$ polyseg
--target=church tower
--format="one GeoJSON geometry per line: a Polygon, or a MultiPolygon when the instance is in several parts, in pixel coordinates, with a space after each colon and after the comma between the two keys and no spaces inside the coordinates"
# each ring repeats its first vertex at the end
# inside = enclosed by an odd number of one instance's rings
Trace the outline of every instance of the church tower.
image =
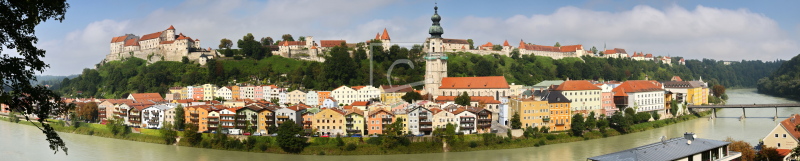
{"type": "Polygon", "coordinates": [[[447,77],[447,56],[443,50],[443,41],[441,36],[443,33],[443,29],[440,25],[441,18],[438,14],[438,6],[434,7],[435,12],[431,19],[433,23],[429,30],[430,38],[428,38],[425,45],[428,52],[425,58],[426,62],[425,89],[429,94],[433,97],[439,96],[438,89],[441,85],[442,78],[447,77]]]}

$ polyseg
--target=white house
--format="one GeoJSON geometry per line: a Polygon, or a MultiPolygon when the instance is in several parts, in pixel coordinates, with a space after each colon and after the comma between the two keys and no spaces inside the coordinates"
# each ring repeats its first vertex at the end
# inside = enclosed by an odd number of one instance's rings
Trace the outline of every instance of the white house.
{"type": "Polygon", "coordinates": [[[338,105],[338,101],[331,97],[329,97],[325,99],[324,98],[321,108],[332,108],[339,107],[338,105]]]}
{"type": "Polygon", "coordinates": [[[178,105],[174,104],[170,103],[171,104],[162,104],[150,106],[146,108],[143,109],[141,113],[142,127],[147,128],[162,128],[165,120],[165,117],[167,110],[171,109],[176,107],[178,105]]]}
{"type": "Polygon", "coordinates": [[[615,104],[618,106],[631,107],[635,108],[637,112],[655,111],[664,112],[665,108],[664,95],[664,90],[659,83],[655,81],[639,80],[630,80],[624,82],[617,87],[613,89],[615,100],[615,104]]]}
{"type": "Polygon", "coordinates": [[[289,103],[289,98],[287,93],[285,92],[280,92],[278,95],[279,105],[280,103],[281,107],[282,107],[286,106],[283,104],[289,103]]]}
{"type": "Polygon", "coordinates": [[[240,86],[240,92],[239,90],[240,97],[238,98],[245,99],[255,99],[255,86],[240,86]]]}
{"type": "Polygon", "coordinates": [[[307,101],[306,100],[306,93],[299,90],[295,90],[288,93],[287,94],[287,99],[288,103],[292,104],[296,104],[307,101]]]}
{"type": "Polygon", "coordinates": [[[357,91],[357,97],[355,101],[369,101],[370,99],[377,98],[379,99],[380,97],[380,89],[370,86],[355,86],[351,88],[357,91]]]}
{"type": "MultiPolygon", "coordinates": [[[[223,86],[216,90],[214,95],[217,97],[221,97],[226,100],[232,100],[232,90],[228,87],[223,86]]],[[[213,100],[213,99],[214,98],[210,99],[213,100]]]]}
{"type": "Polygon", "coordinates": [[[319,100],[318,95],[316,91],[309,91],[305,96],[305,104],[313,106],[317,106],[319,104],[319,100]]]}
{"type": "Polygon", "coordinates": [[[332,97],[339,103],[344,104],[348,104],[348,105],[357,100],[357,96],[358,92],[352,88],[346,86],[342,86],[335,89],[331,92],[331,97],[332,97]]]}

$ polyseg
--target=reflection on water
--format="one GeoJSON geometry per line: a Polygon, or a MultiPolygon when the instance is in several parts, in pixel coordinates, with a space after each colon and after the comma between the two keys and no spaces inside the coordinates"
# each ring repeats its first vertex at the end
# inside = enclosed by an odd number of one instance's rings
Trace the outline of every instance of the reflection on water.
{"type": "MultiPolygon", "coordinates": [[[[771,119],[775,113],[775,109],[746,109],[747,116],[760,118],[748,118],[739,122],[738,118],[743,112],[739,109],[728,109],[717,112],[720,118],[713,120],[703,118],[684,122],[652,130],[620,136],[578,142],[558,144],[527,148],[465,152],[398,155],[344,156],[318,156],[250,153],[182,147],[127,141],[82,135],[70,134],[61,134],[68,146],[70,155],[66,156],[61,153],[53,155],[44,139],[44,135],[34,127],[14,124],[0,121],[0,160],[24,161],[29,160],[37,161],[46,160],[73,160],[77,161],[94,160],[129,160],[178,161],[185,160],[189,161],[240,160],[280,160],[303,161],[323,160],[328,161],[346,161],[376,159],[383,161],[429,160],[434,161],[447,160],[470,161],[509,161],[532,160],[584,160],[588,157],[619,151],[659,141],[661,136],[666,136],[670,138],[679,137],[685,132],[696,132],[698,137],[721,140],[731,137],[737,140],[744,140],[753,144],[766,135],[778,122],[771,119]]],[[[728,89],[729,104],[738,104],[797,103],[794,101],[755,93],[755,89],[728,89]]],[[[778,108],[779,117],[787,117],[793,113],[800,113],[800,108],[778,108]]]]}

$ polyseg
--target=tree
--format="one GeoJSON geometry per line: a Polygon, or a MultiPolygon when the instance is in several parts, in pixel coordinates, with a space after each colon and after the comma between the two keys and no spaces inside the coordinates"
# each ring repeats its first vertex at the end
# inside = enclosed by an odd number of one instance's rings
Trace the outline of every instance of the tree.
{"type": "Polygon", "coordinates": [[[659,120],[660,118],[660,113],[659,115],[657,111],[653,111],[651,115],[654,120],[659,120]]]}
{"type": "Polygon", "coordinates": [[[469,106],[471,101],[469,96],[466,91],[460,95],[455,98],[455,104],[457,104],[463,106],[469,106]]]}
{"type": "Polygon", "coordinates": [[[181,62],[185,64],[188,64],[190,61],[187,56],[183,56],[181,62]]]}
{"type": "Polygon", "coordinates": [[[279,126],[277,138],[276,140],[281,148],[286,152],[291,153],[299,153],[305,148],[306,144],[306,139],[303,137],[298,137],[303,133],[303,129],[299,126],[294,123],[294,121],[286,121],[279,126]]]}
{"type": "Polygon", "coordinates": [[[726,88],[724,86],[720,85],[715,85],[713,86],[712,87],[712,91],[714,95],[714,96],[719,97],[721,97],[724,93],[725,95],[725,92],[726,88]]]}
{"type": "Polygon", "coordinates": [[[470,39],[467,39],[467,41],[469,45],[469,49],[474,49],[474,40],[470,39]]]}
{"type": "Polygon", "coordinates": [[[762,145],[762,150],[757,152],[754,158],[754,160],[761,161],[779,161],[783,159],[783,158],[779,153],[775,147],[768,147],[764,145],[762,145]]]}
{"type": "Polygon", "coordinates": [[[553,46],[556,47],[561,47],[560,43],[559,42],[555,42],[557,43],[553,46]]]}
{"type": "Polygon", "coordinates": [[[421,95],[417,92],[413,91],[408,91],[410,92],[406,92],[406,94],[400,98],[409,103],[411,103],[415,100],[421,100],[423,99],[421,95]]]}
{"type": "Polygon", "coordinates": [[[18,123],[20,120],[17,113],[15,112],[10,112],[9,115],[9,121],[14,123],[18,123]]]}
{"type": "Polygon", "coordinates": [[[224,38],[220,40],[220,45],[219,43],[218,49],[229,49],[233,46],[233,42],[230,39],[224,38]]]}
{"type": "Polygon", "coordinates": [[[203,138],[202,137],[202,133],[198,133],[198,125],[189,123],[191,124],[187,124],[186,130],[185,130],[183,134],[183,138],[192,146],[194,146],[201,142],[203,138]]]}
{"type": "Polygon", "coordinates": [[[185,110],[182,106],[182,104],[178,104],[178,105],[175,110],[174,127],[175,130],[181,130],[185,128],[185,110]]]}
{"type": "Polygon", "coordinates": [[[519,49],[513,49],[511,53],[510,52],[510,57],[513,59],[520,59],[520,54],[519,49]]]}
{"type": "Polygon", "coordinates": [[[511,125],[512,129],[518,129],[522,128],[522,124],[520,118],[519,112],[515,112],[513,116],[512,114],[511,121],[511,125]]]}
{"type": "MultiPolygon", "coordinates": [[[[800,146],[796,146],[794,149],[793,147],[790,157],[796,159],[799,157],[800,157],[800,146]]],[[[730,145],[729,146],[730,148],[730,145]]]]}
{"type": "Polygon", "coordinates": [[[754,150],[750,144],[744,141],[738,140],[733,140],[730,136],[723,141],[730,142],[731,142],[728,146],[728,147],[730,151],[734,151],[742,153],[741,160],[744,161],[752,161],[754,160],[756,151],[754,150]]]}
{"type": "Polygon", "coordinates": [[[58,113],[67,107],[66,103],[62,102],[60,96],[43,86],[39,85],[34,86],[29,82],[36,81],[34,74],[43,72],[50,66],[39,58],[46,56],[46,51],[35,46],[38,41],[35,32],[35,27],[41,23],[51,19],[61,22],[65,19],[65,14],[69,4],[64,0],[56,0],[52,1],[3,1],[0,5],[0,16],[3,25],[0,25],[0,73],[3,77],[0,83],[0,104],[6,104],[13,111],[21,113],[27,121],[31,121],[30,115],[36,116],[39,124],[33,124],[44,133],[51,149],[56,153],[61,149],[67,154],[68,149],[63,141],[50,124],[44,122],[51,114],[58,113]],[[15,50],[13,56],[2,50],[6,49],[15,50]]]}
{"type": "Polygon", "coordinates": [[[175,138],[177,137],[177,132],[171,129],[173,129],[173,128],[172,124],[169,122],[165,122],[163,126],[159,131],[161,134],[163,139],[165,140],[165,144],[170,145],[175,143],[176,142],[175,138]]]}
{"type": "Polygon", "coordinates": [[[278,103],[279,105],[279,99],[277,98],[272,98],[271,97],[270,102],[277,105],[278,103]]]}
{"type": "Polygon", "coordinates": [[[586,119],[585,124],[586,130],[591,130],[595,128],[597,124],[597,120],[596,115],[594,111],[592,111],[588,116],[586,119]]]}
{"type": "Polygon", "coordinates": [[[285,34],[283,35],[282,36],[282,40],[285,41],[294,41],[294,40],[291,34],[285,34]]]}
{"type": "Polygon", "coordinates": [[[298,41],[306,41],[306,37],[304,36],[300,36],[298,39],[298,41]]]}
{"type": "Polygon", "coordinates": [[[670,109],[669,111],[672,116],[675,117],[677,116],[677,113],[679,109],[678,108],[678,104],[677,100],[672,100],[670,104],[670,109]]]}
{"type": "Polygon", "coordinates": [[[583,115],[579,113],[574,115],[573,115],[572,119],[571,128],[572,131],[574,136],[582,136],[583,132],[584,132],[586,127],[584,123],[584,117],[582,116],[583,115]]]}
{"type": "Polygon", "coordinates": [[[268,46],[273,44],[274,42],[273,38],[269,37],[262,37],[260,40],[261,45],[264,46],[268,46]]]}
{"type": "Polygon", "coordinates": [[[499,51],[503,49],[504,48],[500,45],[493,45],[492,48],[493,51],[499,51]]]}
{"type": "Polygon", "coordinates": [[[98,106],[96,102],[90,102],[78,107],[77,111],[78,119],[79,117],[81,121],[82,120],[94,122],[97,120],[99,114],[98,110],[98,106]]]}
{"type": "Polygon", "coordinates": [[[396,121],[388,125],[384,125],[383,130],[384,128],[383,133],[385,138],[383,140],[383,146],[386,148],[393,148],[398,145],[407,145],[407,142],[409,142],[405,140],[408,139],[402,136],[403,130],[403,120],[401,119],[397,119],[396,121]]]}
{"type": "Polygon", "coordinates": [[[598,54],[598,49],[594,46],[591,46],[593,47],[589,50],[594,54],[598,54]]]}

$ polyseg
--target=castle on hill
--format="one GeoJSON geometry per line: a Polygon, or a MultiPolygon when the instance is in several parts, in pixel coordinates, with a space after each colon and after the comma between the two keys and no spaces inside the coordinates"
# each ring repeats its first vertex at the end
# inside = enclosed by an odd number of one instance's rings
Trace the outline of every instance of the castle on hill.
{"type": "Polygon", "coordinates": [[[140,37],[133,34],[126,34],[122,36],[113,37],[110,42],[110,52],[100,64],[111,61],[120,60],[125,58],[134,57],[144,59],[151,63],[158,61],[182,61],[183,57],[202,65],[209,59],[216,57],[216,52],[210,48],[204,49],[200,47],[200,40],[187,36],[182,33],[176,34],[176,30],[172,25],[165,30],[144,35],[140,37]]]}

